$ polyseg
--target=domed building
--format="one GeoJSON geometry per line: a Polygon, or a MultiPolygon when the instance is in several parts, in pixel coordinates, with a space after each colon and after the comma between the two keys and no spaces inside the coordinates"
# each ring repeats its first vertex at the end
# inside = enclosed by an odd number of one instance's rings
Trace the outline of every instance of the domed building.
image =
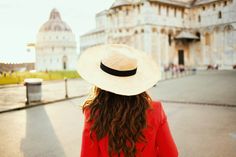
{"type": "Polygon", "coordinates": [[[50,14],[49,20],[47,22],[42,25],[37,35],[36,44],[36,62],[35,67],[37,71],[47,71],[68,70],[75,70],[76,68],[76,58],[77,60],[76,45],[75,36],[72,31],[70,27],[63,21],[62,20],[59,12],[55,9],[53,9],[50,14]]]}

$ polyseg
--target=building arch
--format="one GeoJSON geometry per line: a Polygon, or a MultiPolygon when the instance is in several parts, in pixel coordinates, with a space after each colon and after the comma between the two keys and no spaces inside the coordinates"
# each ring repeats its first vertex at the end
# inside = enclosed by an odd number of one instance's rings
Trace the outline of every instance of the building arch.
{"type": "Polygon", "coordinates": [[[138,30],[135,30],[134,33],[135,35],[139,34],[138,30]]]}
{"type": "Polygon", "coordinates": [[[174,32],[174,36],[176,36],[182,31],[180,29],[176,29],[174,32]]]}
{"type": "Polygon", "coordinates": [[[166,33],[166,29],[165,28],[161,28],[160,32],[163,34],[166,33]]]}
{"type": "Polygon", "coordinates": [[[156,33],[157,32],[157,28],[153,27],[152,30],[153,33],[156,33]]]}
{"type": "Polygon", "coordinates": [[[224,26],[224,31],[229,32],[227,31],[231,31],[235,28],[231,25],[228,25],[224,26]]]}
{"type": "Polygon", "coordinates": [[[224,32],[225,44],[226,44],[231,47],[234,45],[234,37],[235,31],[233,26],[231,25],[227,25],[225,26],[224,27],[224,32]]]}
{"type": "Polygon", "coordinates": [[[171,29],[169,29],[168,31],[168,35],[169,34],[173,35],[174,33],[175,32],[171,29]]]}
{"type": "Polygon", "coordinates": [[[200,31],[196,31],[195,34],[199,39],[197,40],[200,41],[201,39],[201,32],[200,31]]]}
{"type": "Polygon", "coordinates": [[[211,33],[209,34],[213,33],[214,27],[207,27],[203,29],[203,31],[204,33],[202,34],[206,35],[206,33],[211,33]]]}
{"type": "Polygon", "coordinates": [[[220,27],[219,26],[215,26],[213,29],[214,32],[219,32],[220,31],[220,27]]]}

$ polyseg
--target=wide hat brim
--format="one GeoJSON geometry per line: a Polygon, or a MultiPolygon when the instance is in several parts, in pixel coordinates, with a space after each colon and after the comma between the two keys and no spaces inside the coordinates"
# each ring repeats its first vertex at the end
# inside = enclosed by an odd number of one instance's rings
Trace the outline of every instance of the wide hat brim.
{"type": "Polygon", "coordinates": [[[81,77],[90,83],[102,89],[116,94],[130,96],[139,94],[147,90],[155,85],[159,81],[161,77],[159,68],[156,63],[152,60],[150,56],[143,52],[135,49],[126,45],[116,44],[106,44],[108,45],[103,45],[90,48],[83,52],[80,56],[78,62],[77,70],[81,77]],[[101,61],[108,52],[110,47],[123,48],[128,49],[130,53],[137,59],[137,71],[135,75],[126,77],[121,77],[112,75],[105,72],[100,68],[101,61]]]}

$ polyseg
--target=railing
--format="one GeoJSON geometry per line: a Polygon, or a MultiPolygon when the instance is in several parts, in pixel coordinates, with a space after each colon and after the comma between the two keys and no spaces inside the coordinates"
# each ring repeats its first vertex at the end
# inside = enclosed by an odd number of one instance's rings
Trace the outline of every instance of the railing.
{"type": "Polygon", "coordinates": [[[196,69],[191,67],[184,66],[180,66],[172,65],[173,66],[165,67],[162,73],[162,80],[166,80],[171,79],[178,78],[186,76],[195,75],[196,73],[196,69]]]}
{"type": "MultiPolygon", "coordinates": [[[[27,88],[25,87],[23,83],[11,85],[0,86],[0,113],[21,108],[33,106],[37,106],[39,104],[43,104],[50,103],[55,101],[59,101],[68,99],[80,97],[88,94],[89,91],[91,87],[92,86],[84,81],[85,80],[79,79],[70,79],[64,78],[64,80],[47,81],[43,81],[41,85],[41,89],[39,91],[42,92],[37,94],[41,94],[41,101],[37,102],[31,102],[27,101],[27,97],[28,95],[28,98],[30,93],[25,93],[27,92],[27,88]]],[[[173,66],[174,67],[169,67],[164,69],[162,73],[162,80],[164,80],[178,78],[195,74],[196,70],[187,67],[183,67],[173,66]]],[[[32,91],[35,92],[34,88],[32,91]]]]}
{"type": "MultiPolygon", "coordinates": [[[[27,93],[27,88],[23,83],[11,85],[8,85],[0,86],[0,113],[27,107],[36,106],[41,104],[45,104],[64,100],[74,98],[79,98],[88,94],[89,90],[90,92],[91,85],[81,79],[66,79],[66,78],[63,80],[47,81],[43,81],[41,85],[41,89],[30,89],[31,93],[27,93]],[[36,95],[38,98],[40,94],[41,96],[41,101],[27,101],[27,97],[31,96],[31,98],[33,93],[34,99],[36,95]],[[37,92],[39,93],[34,93],[37,92]]],[[[78,106],[82,104],[77,104],[78,106]]]]}

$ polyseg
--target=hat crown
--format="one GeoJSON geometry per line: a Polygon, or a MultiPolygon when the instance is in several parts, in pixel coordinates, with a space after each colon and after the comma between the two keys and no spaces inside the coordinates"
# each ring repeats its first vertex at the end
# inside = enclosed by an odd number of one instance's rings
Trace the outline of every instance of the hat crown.
{"type": "Polygon", "coordinates": [[[114,48],[110,48],[112,49],[108,51],[107,52],[101,62],[108,67],[115,70],[122,71],[132,70],[137,68],[137,59],[131,54],[130,50],[124,49],[119,48],[119,49],[114,48]]]}
{"type": "Polygon", "coordinates": [[[90,83],[106,91],[121,95],[130,96],[139,94],[145,91],[153,86],[161,78],[160,71],[155,62],[145,53],[141,51],[137,50],[132,47],[126,45],[118,44],[104,44],[106,45],[101,45],[90,48],[83,52],[80,57],[78,63],[78,71],[81,77],[88,81],[90,83]]]}

